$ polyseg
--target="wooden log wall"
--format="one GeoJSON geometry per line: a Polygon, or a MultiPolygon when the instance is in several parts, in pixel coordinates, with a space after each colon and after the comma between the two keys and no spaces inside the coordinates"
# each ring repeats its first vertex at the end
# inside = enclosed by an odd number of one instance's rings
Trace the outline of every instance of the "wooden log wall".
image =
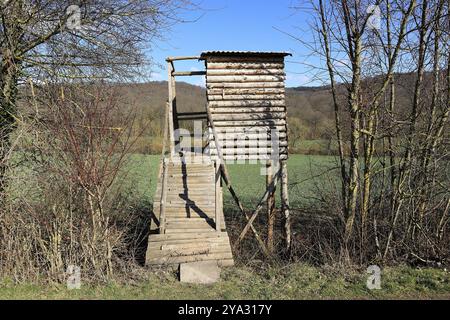
{"type": "MultiPolygon", "coordinates": [[[[208,104],[225,160],[269,160],[274,152],[278,150],[280,160],[286,160],[288,155],[287,139],[284,58],[283,56],[234,56],[214,56],[206,57],[206,83],[208,104]],[[273,138],[277,140],[275,146],[273,138]]],[[[217,157],[214,138],[210,133],[210,151],[213,158],[217,157]]]]}

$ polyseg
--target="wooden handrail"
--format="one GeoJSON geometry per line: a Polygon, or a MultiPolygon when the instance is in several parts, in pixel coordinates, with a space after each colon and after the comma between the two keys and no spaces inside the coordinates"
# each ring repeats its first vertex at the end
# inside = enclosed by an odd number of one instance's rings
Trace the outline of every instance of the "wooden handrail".
{"type": "Polygon", "coordinates": [[[220,232],[222,227],[221,224],[221,205],[220,188],[221,176],[220,167],[219,167],[216,162],[215,167],[215,223],[216,231],[220,232]]]}
{"type": "Polygon", "coordinates": [[[159,216],[159,232],[164,234],[165,228],[165,206],[167,190],[167,171],[166,156],[165,154],[167,146],[167,142],[169,133],[169,109],[170,105],[167,101],[166,106],[164,126],[163,143],[161,154],[160,166],[159,170],[158,181],[161,181],[160,205],[159,216]]]}
{"type": "Polygon", "coordinates": [[[166,108],[165,113],[163,131],[163,142],[160,161],[160,166],[158,176],[158,180],[161,179],[162,175],[162,171],[163,163],[165,156],[166,147],[167,143],[169,126],[168,122],[169,120],[169,104],[170,103],[166,102],[166,108]]]}
{"type": "Polygon", "coordinates": [[[199,56],[180,56],[178,57],[170,57],[166,58],[166,61],[169,62],[181,60],[201,60],[203,59],[199,56]]]}
{"type": "Polygon", "coordinates": [[[165,231],[165,210],[166,206],[167,190],[167,163],[166,158],[164,158],[163,163],[163,169],[161,185],[161,189],[160,208],[159,227],[159,231],[162,235],[165,231]]]}
{"type": "Polygon", "coordinates": [[[171,75],[175,76],[193,76],[202,75],[206,75],[206,71],[179,71],[171,73],[173,74],[171,75]]]}

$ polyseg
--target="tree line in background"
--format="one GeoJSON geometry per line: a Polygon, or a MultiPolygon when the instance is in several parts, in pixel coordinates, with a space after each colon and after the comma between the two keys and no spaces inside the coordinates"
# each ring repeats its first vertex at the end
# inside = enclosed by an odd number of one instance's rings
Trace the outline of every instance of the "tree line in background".
{"type": "MultiPolygon", "coordinates": [[[[293,154],[338,155],[338,147],[335,133],[333,101],[329,86],[320,86],[318,87],[306,87],[286,88],[286,103],[288,116],[289,144],[289,152],[293,154]]],[[[134,130],[137,140],[132,149],[135,153],[150,154],[160,154],[162,146],[163,131],[162,127],[167,98],[167,81],[136,84],[118,84],[112,85],[126,106],[132,105],[136,114],[136,120],[133,125],[134,130]]],[[[184,112],[205,112],[206,94],[204,88],[186,83],[177,82],[177,98],[179,102],[178,108],[184,112]]],[[[408,85],[413,81],[413,74],[398,74],[405,86],[401,85],[395,93],[400,110],[407,110],[408,85]]],[[[350,120],[345,113],[341,112],[343,124],[344,140],[349,141],[350,132],[347,128],[350,120]]],[[[349,154],[349,142],[344,147],[346,154],[349,154]]],[[[376,80],[368,79],[368,83],[376,80]]],[[[340,91],[345,90],[342,85],[340,91]]]]}
{"type": "MultiPolygon", "coordinates": [[[[331,97],[326,87],[311,88],[286,88],[290,143],[290,149],[291,153],[314,154],[336,154],[336,148],[333,134],[334,130],[331,97]]],[[[137,140],[133,147],[133,152],[145,154],[160,154],[162,146],[163,130],[163,121],[167,98],[167,81],[133,84],[117,84],[111,85],[121,98],[125,106],[131,105],[136,115],[136,120],[133,125],[134,134],[137,140]]],[[[182,82],[177,82],[177,96],[180,112],[204,112],[206,103],[206,93],[204,88],[182,82]]],[[[190,130],[191,123],[182,124],[190,130]]]]}

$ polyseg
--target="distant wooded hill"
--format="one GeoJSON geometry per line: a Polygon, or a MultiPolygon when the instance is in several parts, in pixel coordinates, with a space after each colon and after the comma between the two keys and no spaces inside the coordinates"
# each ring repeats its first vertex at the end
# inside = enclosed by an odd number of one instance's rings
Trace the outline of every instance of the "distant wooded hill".
{"type": "MultiPolygon", "coordinates": [[[[320,141],[332,138],[333,128],[333,108],[330,94],[328,88],[324,87],[313,88],[309,87],[286,88],[286,98],[288,117],[288,125],[290,133],[290,152],[317,153],[322,148],[320,141]],[[316,141],[313,143],[309,142],[302,146],[300,140],[316,141]]],[[[134,125],[136,133],[144,132],[136,145],[136,152],[155,153],[160,151],[162,136],[162,124],[167,96],[167,81],[136,84],[123,84],[117,85],[118,94],[137,110],[136,121],[134,125]]],[[[176,92],[177,96],[177,107],[179,112],[205,111],[205,89],[201,87],[182,82],[177,82],[176,92]]]]}

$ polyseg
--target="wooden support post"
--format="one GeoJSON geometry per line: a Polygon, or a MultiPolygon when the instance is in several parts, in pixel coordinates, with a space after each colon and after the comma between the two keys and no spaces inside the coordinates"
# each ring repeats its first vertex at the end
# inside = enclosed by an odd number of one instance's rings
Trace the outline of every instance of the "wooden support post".
{"type": "Polygon", "coordinates": [[[216,161],[215,168],[215,223],[216,229],[219,233],[221,230],[221,198],[220,194],[221,188],[220,184],[221,176],[220,169],[220,165],[216,161]]]}
{"type": "Polygon", "coordinates": [[[171,160],[174,156],[175,154],[175,150],[174,127],[174,113],[176,97],[173,78],[172,74],[174,70],[172,62],[169,61],[167,66],[168,72],[168,116],[169,126],[170,154],[171,160]]]}
{"type": "Polygon", "coordinates": [[[158,179],[161,179],[163,171],[163,162],[165,158],[165,154],[167,146],[167,141],[169,133],[169,108],[169,104],[170,103],[166,102],[166,108],[165,112],[163,128],[163,143],[161,153],[160,167],[159,168],[158,179]]]}
{"type": "Polygon", "coordinates": [[[165,158],[163,161],[163,172],[161,189],[160,208],[159,227],[159,231],[162,235],[165,231],[165,212],[167,193],[167,187],[168,189],[167,183],[167,179],[168,173],[167,162],[165,158]]]}
{"type": "MultiPolygon", "coordinates": [[[[173,106],[173,112],[174,130],[180,129],[179,128],[179,123],[177,107],[177,100],[176,87],[175,70],[173,63],[172,61],[172,74],[170,80],[171,78],[172,86],[173,106]]],[[[179,143],[179,141],[175,141],[175,143],[179,143]]]]}
{"type": "Polygon", "coordinates": [[[282,204],[281,207],[285,222],[284,226],[285,236],[285,247],[287,252],[289,252],[291,245],[291,229],[290,214],[290,210],[288,190],[288,180],[287,161],[283,159],[280,164],[281,170],[281,200],[282,204]]]}
{"type": "MultiPolygon", "coordinates": [[[[274,253],[274,234],[275,214],[276,210],[275,209],[275,187],[268,193],[267,202],[267,237],[266,241],[267,247],[270,253],[274,253]]],[[[273,174],[273,161],[269,160],[266,164],[266,188],[268,191],[272,183],[274,177],[273,174]]]]}

